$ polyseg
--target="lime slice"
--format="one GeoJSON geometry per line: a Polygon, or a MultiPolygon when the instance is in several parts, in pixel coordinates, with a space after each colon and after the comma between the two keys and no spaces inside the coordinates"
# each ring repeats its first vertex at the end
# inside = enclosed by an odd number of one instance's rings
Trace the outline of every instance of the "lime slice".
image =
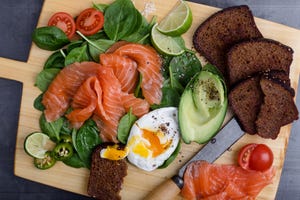
{"type": "Polygon", "coordinates": [[[163,34],[157,30],[157,24],[156,24],[152,27],[151,34],[151,40],[154,47],[161,53],[174,56],[182,54],[185,50],[185,43],[182,37],[180,36],[174,37],[163,34]]]}
{"type": "Polygon", "coordinates": [[[181,0],[179,4],[173,9],[171,11],[159,24],[157,28],[159,31],[165,34],[172,36],[178,36],[183,34],[184,33],[191,27],[192,23],[192,19],[193,19],[191,10],[189,7],[187,2],[181,0]]]}
{"type": "Polygon", "coordinates": [[[45,157],[45,153],[49,150],[49,146],[53,143],[50,139],[49,136],[43,133],[37,132],[33,132],[35,133],[32,133],[25,138],[24,144],[24,148],[27,154],[35,158],[43,159],[45,157]]]}

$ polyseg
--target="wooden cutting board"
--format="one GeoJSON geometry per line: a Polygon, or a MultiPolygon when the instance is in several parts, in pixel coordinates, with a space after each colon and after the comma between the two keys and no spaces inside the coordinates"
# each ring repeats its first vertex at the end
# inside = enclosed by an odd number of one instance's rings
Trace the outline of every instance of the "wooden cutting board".
{"type": "MultiPolygon", "coordinates": [[[[33,108],[33,101],[41,93],[34,85],[36,74],[40,72],[45,61],[52,52],[39,49],[34,44],[32,46],[28,62],[26,63],[0,58],[0,77],[5,77],[22,81],[24,85],[16,147],[15,158],[15,174],[21,177],[65,190],[81,194],[86,195],[89,172],[87,169],[77,169],[71,168],[59,162],[52,168],[46,171],[39,170],[34,167],[32,163],[32,158],[25,153],[23,147],[24,138],[30,133],[34,131],[39,131],[39,125],[38,120],[41,113],[33,108]]],[[[121,192],[123,199],[142,199],[145,195],[162,182],[176,173],[180,166],[200,149],[202,145],[194,144],[187,145],[183,144],[182,149],[176,160],[166,169],[158,170],[151,172],[146,172],[136,168],[129,164],[128,174],[124,182],[123,188],[121,192]]],[[[224,164],[229,163],[236,163],[237,152],[240,147],[247,143],[254,142],[267,144],[272,148],[275,158],[274,165],[277,169],[276,175],[272,184],[266,187],[260,194],[258,199],[274,199],[276,194],[284,161],[290,133],[291,125],[287,125],[281,129],[281,133],[276,140],[269,140],[263,139],[257,136],[246,135],[242,138],[222,155],[216,162],[224,164]]],[[[259,28],[265,37],[277,40],[293,48],[294,52],[294,60],[291,67],[290,75],[292,87],[297,88],[300,66],[300,30],[257,18],[255,20],[259,28]]],[[[50,16],[55,12],[60,11],[64,11],[68,12],[74,16],[78,15],[81,10],[92,6],[92,2],[101,3],[110,3],[111,0],[92,1],[90,0],[45,0],[39,21],[38,26],[45,26],[50,16]]],[[[193,24],[189,31],[184,35],[187,47],[192,49],[192,36],[197,26],[218,9],[216,8],[194,3],[189,3],[193,13],[193,24]]],[[[171,8],[176,4],[176,0],[161,1],[159,0],[134,0],[136,7],[142,11],[146,8],[146,1],[153,12],[149,13],[149,18],[156,14],[159,20],[166,15],[171,8]]]]}

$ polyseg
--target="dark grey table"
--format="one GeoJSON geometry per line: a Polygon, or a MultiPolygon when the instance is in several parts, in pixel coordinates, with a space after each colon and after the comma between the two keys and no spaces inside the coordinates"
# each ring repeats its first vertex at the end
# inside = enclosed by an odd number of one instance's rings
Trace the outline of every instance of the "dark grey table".
{"type": "MultiPolygon", "coordinates": [[[[15,142],[17,129],[18,110],[13,105],[18,101],[14,98],[14,94],[8,91],[5,93],[0,93],[0,200],[27,200],[42,199],[77,200],[91,199],[86,197],[43,185],[17,177],[13,175],[14,155],[15,142]],[[10,98],[2,98],[4,95],[10,98]]],[[[30,35],[36,24],[43,1],[41,0],[28,0],[24,1],[16,0],[1,0],[0,13],[0,56],[12,59],[23,61],[27,60],[31,42],[30,35]]],[[[280,23],[300,29],[300,1],[296,0],[288,0],[284,1],[280,0],[243,0],[192,0],[196,2],[222,8],[235,5],[245,4],[249,5],[255,16],[280,23]]],[[[276,198],[278,200],[285,199],[300,200],[300,135],[296,132],[299,130],[300,123],[298,119],[293,126],[284,167],[279,187],[276,198]]],[[[297,99],[297,103],[300,103],[300,95],[297,99]]],[[[102,1],[93,1],[97,3],[102,1]]],[[[2,89],[0,81],[0,90],[2,89]]],[[[297,93],[300,94],[300,89],[297,93]]]]}

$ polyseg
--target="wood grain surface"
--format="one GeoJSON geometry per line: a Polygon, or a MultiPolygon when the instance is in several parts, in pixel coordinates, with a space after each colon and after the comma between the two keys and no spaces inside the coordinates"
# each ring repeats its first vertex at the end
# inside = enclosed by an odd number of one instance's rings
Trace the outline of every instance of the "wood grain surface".
{"type": "MultiPolygon", "coordinates": [[[[15,175],[65,190],[86,195],[88,177],[90,172],[86,169],[77,169],[71,168],[59,162],[52,168],[46,171],[37,170],[32,163],[32,158],[25,153],[23,147],[24,138],[30,133],[39,130],[39,125],[38,120],[41,113],[33,108],[33,101],[41,93],[34,85],[36,75],[40,72],[45,61],[52,52],[39,49],[34,45],[32,45],[28,62],[26,63],[0,58],[0,76],[21,81],[24,83],[19,125],[16,144],[15,163],[15,175]]],[[[177,158],[167,169],[157,170],[153,172],[145,172],[129,164],[128,175],[125,179],[121,194],[124,199],[141,199],[162,182],[176,173],[180,166],[198,151],[202,146],[194,143],[189,145],[183,144],[181,151],[177,158]]],[[[276,175],[272,184],[266,187],[260,194],[258,199],[274,199],[278,186],[290,133],[291,125],[287,125],[281,129],[281,132],[276,140],[271,140],[263,139],[257,136],[250,135],[246,135],[224,153],[216,162],[221,164],[232,163],[236,163],[237,152],[240,147],[249,142],[266,143],[272,148],[275,158],[274,165],[277,169],[276,175]]],[[[255,20],[264,37],[277,40],[293,48],[294,52],[294,60],[291,66],[291,70],[290,75],[292,87],[296,88],[298,84],[298,79],[300,68],[300,31],[296,29],[261,19],[256,18],[255,20]]],[[[87,0],[46,0],[43,7],[38,26],[45,26],[49,18],[54,12],[61,11],[65,11],[70,13],[74,16],[78,15],[82,9],[92,6],[93,1],[87,0]]],[[[199,24],[219,9],[203,5],[189,2],[194,18],[192,27],[184,36],[187,48],[192,48],[192,35],[199,24]]],[[[155,0],[151,0],[153,6],[155,6],[155,11],[148,16],[157,15],[159,20],[166,15],[171,8],[176,4],[176,0],[163,1],[155,0]]],[[[134,0],[137,9],[144,10],[146,1],[142,0],[134,0]]],[[[112,1],[106,0],[102,0],[101,3],[109,3],[112,1]]],[[[203,57],[200,61],[204,62],[203,57]]]]}

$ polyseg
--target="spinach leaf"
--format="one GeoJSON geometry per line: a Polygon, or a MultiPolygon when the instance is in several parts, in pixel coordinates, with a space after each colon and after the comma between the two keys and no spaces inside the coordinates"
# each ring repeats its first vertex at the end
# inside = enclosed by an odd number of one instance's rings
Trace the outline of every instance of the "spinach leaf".
{"type": "Polygon", "coordinates": [[[69,65],[73,63],[78,62],[89,61],[89,57],[87,49],[87,45],[84,45],[80,47],[77,47],[71,50],[69,54],[66,56],[65,61],[65,66],[69,65]]]}
{"type": "Polygon", "coordinates": [[[69,128],[71,127],[70,124],[69,119],[68,121],[65,117],[64,120],[64,121],[60,131],[60,135],[61,134],[71,135],[73,130],[74,129],[69,128]]]}
{"type": "Polygon", "coordinates": [[[93,8],[94,8],[102,12],[106,11],[104,10],[109,6],[106,4],[97,4],[93,3],[93,8]]]}
{"type": "Polygon", "coordinates": [[[54,51],[59,49],[61,48],[70,42],[65,33],[60,29],[54,26],[46,26],[48,27],[43,27],[37,28],[33,31],[32,36],[32,41],[40,48],[46,50],[54,51]]]}
{"type": "Polygon", "coordinates": [[[88,168],[90,167],[91,157],[93,149],[99,144],[101,143],[101,140],[99,136],[99,131],[94,121],[90,119],[86,121],[84,125],[80,128],[76,134],[75,141],[72,142],[76,144],[74,146],[80,158],[85,164],[88,168]]]}
{"type": "Polygon", "coordinates": [[[60,71],[60,69],[54,68],[48,68],[43,70],[37,75],[35,83],[35,87],[36,85],[42,92],[46,91],[49,85],[56,76],[60,71]]]}
{"type": "Polygon", "coordinates": [[[64,57],[60,51],[57,51],[52,54],[51,54],[47,60],[44,65],[44,69],[51,68],[58,68],[60,69],[64,67],[65,66],[64,63],[65,58],[64,57]]]}
{"type": "Polygon", "coordinates": [[[43,93],[41,93],[34,101],[34,105],[33,103],[34,108],[40,111],[43,111],[45,108],[43,104],[42,105],[43,93]]]}
{"type": "Polygon", "coordinates": [[[126,144],[128,136],[130,132],[130,130],[132,126],[137,119],[137,117],[136,116],[132,114],[132,109],[130,109],[130,110],[127,114],[122,117],[120,121],[118,126],[117,137],[120,142],[124,144],[126,144]]]}
{"type": "Polygon", "coordinates": [[[81,47],[83,45],[84,41],[80,40],[75,40],[77,41],[72,41],[67,47],[66,52],[67,50],[67,55],[69,53],[74,49],[78,47],[81,47]]]}
{"type": "Polygon", "coordinates": [[[197,72],[201,71],[202,66],[199,60],[195,54],[191,52],[187,52],[175,57],[170,61],[169,66],[171,81],[178,81],[184,88],[187,84],[191,79],[197,72]]]}
{"type": "Polygon", "coordinates": [[[93,46],[91,43],[88,44],[90,56],[92,57],[95,62],[99,62],[99,56],[100,54],[105,52],[109,47],[115,43],[114,41],[105,39],[99,39],[91,42],[93,42],[93,46]],[[96,45],[97,47],[97,48],[95,47],[96,45]]]}
{"type": "Polygon", "coordinates": [[[60,118],[55,121],[51,122],[47,122],[44,114],[42,114],[39,121],[40,127],[43,133],[47,134],[50,138],[52,140],[55,142],[61,141],[60,140],[60,132],[64,122],[64,118],[62,117],[60,118]]]}
{"type": "Polygon", "coordinates": [[[168,106],[174,107],[178,107],[181,95],[180,94],[177,89],[170,87],[164,87],[162,88],[163,96],[161,102],[159,105],[155,104],[151,105],[151,106],[152,109],[156,109],[164,107],[170,107],[168,106]]]}
{"type": "Polygon", "coordinates": [[[131,0],[116,0],[106,8],[104,16],[105,23],[104,24],[104,30],[108,36],[111,40],[117,41],[133,33],[141,24],[138,24],[139,18],[137,10],[131,0]]]}
{"type": "Polygon", "coordinates": [[[100,31],[94,34],[89,36],[85,36],[86,38],[91,40],[104,39],[109,39],[105,32],[102,30],[100,30],[100,31]]]}
{"type": "Polygon", "coordinates": [[[74,152],[72,156],[69,158],[65,160],[63,160],[63,163],[71,167],[78,168],[85,167],[87,168],[86,164],[81,160],[77,152],[74,152]]]}

